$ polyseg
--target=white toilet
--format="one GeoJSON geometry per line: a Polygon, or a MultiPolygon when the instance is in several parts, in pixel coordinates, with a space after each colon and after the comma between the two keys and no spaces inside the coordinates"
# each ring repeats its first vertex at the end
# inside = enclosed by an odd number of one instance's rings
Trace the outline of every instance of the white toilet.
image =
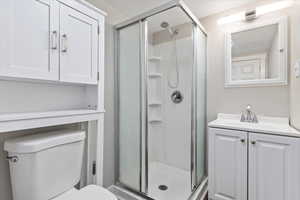
{"type": "Polygon", "coordinates": [[[87,186],[79,190],[75,189],[74,187],[80,180],[84,147],[85,132],[81,131],[64,130],[21,137],[5,141],[4,145],[4,149],[8,152],[11,179],[13,195],[13,200],[99,200],[117,200],[117,198],[110,192],[102,187],[93,185],[87,186]]]}

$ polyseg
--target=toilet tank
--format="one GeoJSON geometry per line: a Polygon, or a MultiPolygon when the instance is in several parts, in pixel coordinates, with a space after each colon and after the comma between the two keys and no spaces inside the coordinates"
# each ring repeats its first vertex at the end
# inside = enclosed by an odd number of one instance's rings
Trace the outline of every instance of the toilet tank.
{"type": "Polygon", "coordinates": [[[14,157],[17,159],[10,159],[9,163],[11,180],[13,195],[13,200],[48,200],[74,187],[80,180],[84,147],[85,132],[81,131],[67,130],[60,130],[62,131],[57,131],[25,136],[7,140],[4,144],[4,150],[8,152],[8,157],[14,157]]]}

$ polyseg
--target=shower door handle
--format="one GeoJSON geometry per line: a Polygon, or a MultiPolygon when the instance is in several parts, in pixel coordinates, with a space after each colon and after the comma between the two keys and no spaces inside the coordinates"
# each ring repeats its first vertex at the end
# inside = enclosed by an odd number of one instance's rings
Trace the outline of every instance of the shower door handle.
{"type": "Polygon", "coordinates": [[[66,53],[68,49],[67,41],[68,43],[67,39],[68,40],[67,34],[63,34],[62,37],[61,41],[62,47],[62,52],[66,53]]]}
{"type": "Polygon", "coordinates": [[[52,33],[51,40],[51,48],[52,50],[56,50],[58,46],[57,42],[58,44],[57,39],[57,31],[53,31],[52,33]]]}

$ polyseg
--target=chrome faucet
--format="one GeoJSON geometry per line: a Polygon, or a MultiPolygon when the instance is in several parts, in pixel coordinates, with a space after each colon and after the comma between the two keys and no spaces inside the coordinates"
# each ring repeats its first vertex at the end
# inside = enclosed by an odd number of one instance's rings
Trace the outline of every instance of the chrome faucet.
{"type": "Polygon", "coordinates": [[[252,111],[251,110],[251,105],[247,105],[246,110],[243,112],[242,112],[240,121],[243,122],[254,123],[258,123],[258,120],[256,114],[252,111]]]}

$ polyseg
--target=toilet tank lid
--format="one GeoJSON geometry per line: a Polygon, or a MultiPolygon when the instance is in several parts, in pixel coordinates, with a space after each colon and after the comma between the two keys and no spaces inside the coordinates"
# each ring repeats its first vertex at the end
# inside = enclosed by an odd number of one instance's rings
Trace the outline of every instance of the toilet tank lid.
{"type": "Polygon", "coordinates": [[[4,143],[4,150],[11,153],[19,153],[21,154],[26,153],[33,153],[57,146],[81,141],[85,139],[85,132],[83,131],[71,130],[61,130],[57,131],[54,131],[31,135],[24,136],[6,140],[4,143]]]}

